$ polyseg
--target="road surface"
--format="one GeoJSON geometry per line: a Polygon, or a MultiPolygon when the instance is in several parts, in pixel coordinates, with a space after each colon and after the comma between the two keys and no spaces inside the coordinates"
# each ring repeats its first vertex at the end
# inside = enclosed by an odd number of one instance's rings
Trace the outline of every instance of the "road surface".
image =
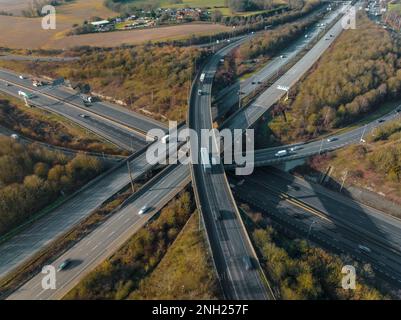
{"type": "Polygon", "coordinates": [[[8,299],[15,300],[51,300],[60,299],[74,287],[79,281],[99,264],[121,247],[137,231],[141,228],[175,196],[187,186],[190,181],[189,174],[189,167],[180,165],[176,171],[173,167],[166,168],[166,173],[156,177],[154,181],[151,181],[129,199],[128,203],[105,222],[61,256],[50,264],[57,268],[66,259],[71,259],[71,265],[64,270],[56,273],[56,290],[44,290],[41,285],[43,274],[39,273],[8,297],[8,299]],[[138,214],[139,210],[145,205],[151,209],[142,215],[138,214]]]}
{"type": "Polygon", "coordinates": [[[236,197],[261,209],[276,221],[299,233],[306,235],[318,243],[335,250],[339,253],[351,254],[360,260],[371,264],[375,270],[401,288],[401,220],[370,207],[362,204],[342,195],[273,168],[257,169],[254,174],[243,179],[230,175],[230,179],[236,197]],[[370,252],[360,249],[359,245],[369,248],[370,252]]]}

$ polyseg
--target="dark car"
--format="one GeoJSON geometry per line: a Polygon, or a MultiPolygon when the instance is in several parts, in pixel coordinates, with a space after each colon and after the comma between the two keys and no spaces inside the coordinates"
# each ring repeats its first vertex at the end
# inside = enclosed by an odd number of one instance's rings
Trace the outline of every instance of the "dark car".
{"type": "Polygon", "coordinates": [[[71,260],[69,259],[67,259],[63,261],[59,266],[57,270],[57,271],[61,271],[64,270],[71,264],[71,260]]]}
{"type": "Polygon", "coordinates": [[[386,121],[384,119],[380,119],[379,118],[378,123],[382,123],[386,121]]]}
{"type": "Polygon", "coordinates": [[[400,113],[401,112],[401,108],[399,108],[395,110],[397,111],[395,112],[400,113]]]}
{"type": "Polygon", "coordinates": [[[250,257],[248,256],[244,256],[242,259],[246,270],[250,270],[253,269],[253,265],[250,257]]]}

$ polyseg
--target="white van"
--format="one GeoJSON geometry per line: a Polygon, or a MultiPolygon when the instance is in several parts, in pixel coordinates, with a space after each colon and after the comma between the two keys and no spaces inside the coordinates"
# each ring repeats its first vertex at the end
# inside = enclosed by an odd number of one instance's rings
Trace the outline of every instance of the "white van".
{"type": "Polygon", "coordinates": [[[164,144],[168,143],[169,141],[170,136],[168,135],[165,136],[161,138],[161,142],[164,144]]]}
{"type": "Polygon", "coordinates": [[[281,157],[286,156],[288,155],[288,151],[286,150],[282,150],[278,151],[275,155],[277,157],[281,157]]]}

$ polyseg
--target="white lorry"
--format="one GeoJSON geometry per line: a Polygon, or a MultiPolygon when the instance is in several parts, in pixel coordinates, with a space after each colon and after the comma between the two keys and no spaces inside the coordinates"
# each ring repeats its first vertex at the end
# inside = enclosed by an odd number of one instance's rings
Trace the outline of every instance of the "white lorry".
{"type": "Polygon", "coordinates": [[[288,155],[288,151],[286,150],[282,150],[278,151],[275,155],[277,157],[283,157],[288,155]]]}
{"type": "Polygon", "coordinates": [[[203,167],[203,170],[207,173],[211,171],[211,167],[209,155],[207,148],[203,147],[201,149],[201,163],[203,167]]]}
{"type": "Polygon", "coordinates": [[[205,73],[202,73],[200,77],[200,81],[203,82],[205,78],[205,73]]]}

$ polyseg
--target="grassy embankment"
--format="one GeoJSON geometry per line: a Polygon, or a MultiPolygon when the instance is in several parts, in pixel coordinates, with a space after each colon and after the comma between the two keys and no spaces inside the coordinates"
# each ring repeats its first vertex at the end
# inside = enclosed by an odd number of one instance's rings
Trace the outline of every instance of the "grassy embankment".
{"type": "Polygon", "coordinates": [[[351,126],[367,117],[372,120],[372,114],[381,115],[389,105],[385,103],[398,98],[401,86],[401,73],[399,69],[401,65],[401,53],[398,40],[391,37],[389,33],[369,20],[362,14],[357,18],[358,24],[356,30],[346,30],[298,85],[293,89],[287,102],[280,102],[272,110],[271,114],[273,118],[263,130],[271,133],[277,141],[285,143],[308,140],[347,127],[351,126]]]}
{"type": "Polygon", "coordinates": [[[358,263],[348,256],[340,256],[313,245],[308,245],[307,241],[289,232],[278,232],[276,227],[265,213],[261,213],[244,204],[240,204],[242,208],[250,218],[247,222],[250,234],[261,261],[262,267],[268,276],[280,299],[289,300],[379,300],[385,298],[374,285],[374,274],[370,265],[358,263]],[[342,275],[341,270],[344,265],[352,265],[357,269],[358,279],[355,290],[344,290],[341,286],[342,275]]]}
{"type": "Polygon", "coordinates": [[[159,215],[146,226],[139,231],[111,257],[104,262],[80,282],[65,298],[70,299],[134,299],[157,296],[162,297],[175,295],[175,298],[211,298],[216,297],[216,284],[208,258],[205,254],[204,247],[201,236],[194,229],[197,220],[193,218],[187,223],[195,209],[191,193],[184,192],[164,208],[159,215]],[[150,288],[145,284],[152,283],[161,277],[169,279],[166,283],[159,283],[157,287],[150,288]],[[191,251],[184,254],[180,252],[190,244],[191,251]],[[174,279],[181,290],[175,291],[172,283],[174,279]],[[197,268],[192,265],[190,274],[188,274],[187,266],[192,263],[196,264],[197,268]],[[203,285],[196,282],[203,280],[203,285]]]}

